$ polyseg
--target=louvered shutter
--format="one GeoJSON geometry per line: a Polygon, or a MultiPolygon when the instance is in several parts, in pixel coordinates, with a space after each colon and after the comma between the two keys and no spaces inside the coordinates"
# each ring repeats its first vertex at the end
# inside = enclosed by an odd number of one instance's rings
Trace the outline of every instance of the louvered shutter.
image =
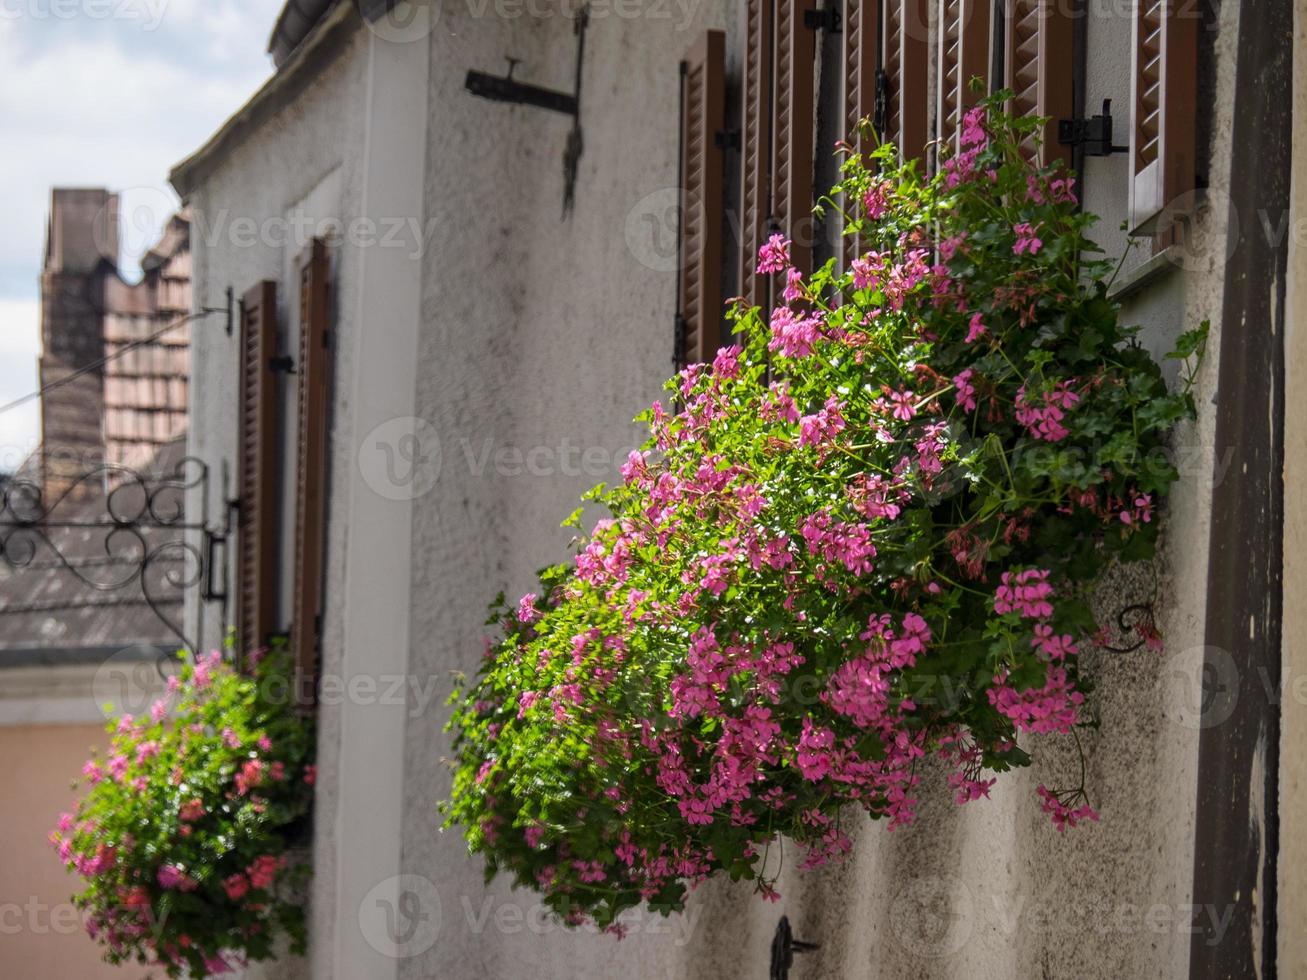
{"type": "Polygon", "coordinates": [[[724,265],[722,244],[724,152],[718,135],[723,132],[725,111],[725,39],[723,31],[709,31],[690,49],[682,66],[683,75],[682,96],[680,246],[680,317],[677,358],[678,366],[711,360],[719,345],[722,318],[721,274],[724,265]]]}
{"type": "Polygon", "coordinates": [[[885,111],[883,138],[897,145],[904,159],[924,159],[928,140],[929,124],[928,101],[928,0],[885,0],[883,13],[882,50],[882,69],[884,73],[885,111]]]}
{"type": "Polygon", "coordinates": [[[877,74],[880,42],[879,33],[879,0],[845,0],[843,19],[843,80],[844,136],[863,154],[873,148],[863,140],[859,124],[863,118],[874,117],[876,108],[877,74]]]}
{"type": "Polygon", "coordinates": [[[276,402],[275,381],[270,362],[277,352],[276,283],[266,280],[246,292],[241,302],[241,337],[239,429],[238,443],[239,483],[237,623],[238,641],[244,651],[266,644],[274,628],[276,591],[278,508],[276,477],[276,402]]]}
{"type": "MultiPolygon", "coordinates": [[[[879,50],[879,0],[845,0],[843,22],[843,122],[844,136],[859,154],[864,154],[875,148],[873,141],[864,135],[860,120],[874,116],[876,111],[877,65],[879,50]]],[[[843,261],[846,269],[858,253],[857,236],[843,235],[842,240],[843,261]]],[[[856,214],[859,202],[846,200],[843,207],[851,214],[856,214]]]]}
{"type": "Polygon", "coordinates": [[[320,638],[323,585],[328,396],[331,366],[329,351],[329,265],[325,241],[316,238],[302,253],[298,266],[299,284],[298,431],[297,446],[294,589],[294,607],[291,634],[292,652],[301,678],[315,678],[320,638]]]}
{"type": "MultiPolygon", "coordinates": [[[[814,141],[814,96],[815,30],[805,24],[805,13],[818,11],[817,0],[776,0],[773,38],[774,50],[773,61],[774,79],[773,96],[774,134],[772,152],[772,219],[779,231],[792,241],[791,260],[804,274],[812,271],[812,245],[815,237],[812,213],[815,146],[814,141]]],[[[773,287],[778,290],[780,277],[774,277],[773,287]]]]}
{"type": "Polygon", "coordinates": [[[1138,231],[1162,230],[1154,228],[1159,212],[1177,197],[1194,189],[1197,43],[1198,20],[1195,12],[1178,9],[1175,0],[1137,0],[1134,10],[1133,41],[1133,116],[1130,145],[1131,170],[1130,205],[1130,226],[1138,231]]]}
{"type": "Polygon", "coordinates": [[[744,8],[744,61],[742,75],[741,180],[741,217],[740,292],[749,304],[761,306],[766,302],[765,292],[756,270],[758,251],[767,238],[767,224],[770,213],[771,118],[770,101],[772,78],[772,32],[773,0],[746,0],[744,8]]]}
{"type": "Polygon", "coordinates": [[[962,115],[979,101],[983,94],[972,90],[970,82],[973,77],[987,78],[990,46],[990,21],[988,0],[940,0],[937,110],[936,115],[937,135],[941,147],[950,146],[956,151],[962,115]]]}
{"type": "MultiPolygon", "coordinates": [[[[1059,144],[1057,137],[1058,120],[1074,118],[1073,87],[1073,27],[1070,7],[1060,0],[1008,0],[1006,14],[1005,86],[1015,92],[1009,110],[1016,116],[1037,115],[1049,118],[1042,131],[1040,162],[1047,165],[1060,160],[1069,167],[1072,161],[1071,147],[1059,144]]],[[[1034,140],[1023,147],[1029,159],[1034,157],[1034,140]]]]}

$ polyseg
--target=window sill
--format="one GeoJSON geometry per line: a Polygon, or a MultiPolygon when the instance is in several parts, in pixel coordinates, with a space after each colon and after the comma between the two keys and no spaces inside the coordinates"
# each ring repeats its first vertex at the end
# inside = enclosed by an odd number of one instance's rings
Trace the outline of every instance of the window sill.
{"type": "Polygon", "coordinates": [[[1180,269],[1180,247],[1172,244],[1132,269],[1117,280],[1108,291],[1108,297],[1117,302],[1122,302],[1173,272],[1180,269]]]}

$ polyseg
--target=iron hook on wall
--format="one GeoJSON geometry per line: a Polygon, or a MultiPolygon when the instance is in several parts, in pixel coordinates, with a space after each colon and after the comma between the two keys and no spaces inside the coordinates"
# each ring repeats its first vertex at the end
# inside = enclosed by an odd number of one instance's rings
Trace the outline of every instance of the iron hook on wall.
{"type": "Polygon", "coordinates": [[[818,950],[820,945],[795,939],[786,916],[782,916],[778,924],[773,940],[771,950],[770,980],[788,980],[790,969],[795,955],[818,950]]]}
{"type": "Polygon", "coordinates": [[[206,314],[223,313],[226,318],[226,336],[231,337],[234,331],[234,307],[233,288],[229,286],[225,290],[226,307],[202,307],[200,312],[206,314]]]}
{"type": "Polygon", "coordinates": [[[571,116],[573,121],[564,150],[564,190],[563,213],[565,217],[571,211],[575,197],[575,186],[583,144],[580,122],[580,108],[585,36],[588,25],[589,16],[588,5],[581,7],[575,19],[573,30],[578,39],[576,59],[574,91],[569,93],[519,81],[512,76],[521,59],[508,57],[509,68],[505,75],[497,76],[470,69],[466,77],[465,87],[472,94],[495,101],[534,106],[571,116]]]}

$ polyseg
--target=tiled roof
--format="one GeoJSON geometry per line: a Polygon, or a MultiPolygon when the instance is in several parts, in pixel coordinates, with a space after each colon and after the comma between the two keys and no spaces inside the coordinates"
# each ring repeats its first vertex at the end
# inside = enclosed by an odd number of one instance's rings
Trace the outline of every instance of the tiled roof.
{"type": "Polygon", "coordinates": [[[332,4],[334,0],[287,0],[275,24],[268,43],[268,51],[277,67],[281,66],[321,19],[332,4]]]}
{"type": "Polygon", "coordinates": [[[185,432],[188,398],[190,324],[182,321],[161,336],[154,336],[174,321],[181,321],[191,310],[191,260],[187,219],[183,213],[171,218],[160,240],[141,262],[145,274],[139,283],[128,285],[116,277],[107,282],[103,333],[104,355],[109,358],[104,369],[103,428],[107,461],[133,467],[146,465],[162,446],[185,432]]]}

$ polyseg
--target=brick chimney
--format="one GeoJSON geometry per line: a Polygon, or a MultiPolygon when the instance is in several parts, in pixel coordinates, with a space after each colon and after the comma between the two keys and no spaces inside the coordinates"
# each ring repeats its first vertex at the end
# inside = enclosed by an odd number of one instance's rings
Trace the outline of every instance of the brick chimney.
{"type": "MultiPolygon", "coordinates": [[[[103,325],[106,278],[111,275],[118,258],[118,197],[102,188],[57,188],[53,190],[41,286],[42,354],[40,360],[40,385],[44,388],[102,360],[105,351],[103,325]]],[[[44,393],[41,400],[43,492],[47,505],[64,493],[80,475],[104,461],[104,368],[97,365],[69,382],[44,393]]]]}

